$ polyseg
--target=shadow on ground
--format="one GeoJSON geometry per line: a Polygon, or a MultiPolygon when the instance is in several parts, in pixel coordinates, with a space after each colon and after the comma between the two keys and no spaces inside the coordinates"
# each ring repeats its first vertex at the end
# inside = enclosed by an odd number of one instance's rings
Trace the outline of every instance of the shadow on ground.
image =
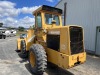
{"type": "Polygon", "coordinates": [[[18,54],[19,57],[23,59],[27,59],[29,55],[28,56],[28,52],[24,54],[20,53],[22,52],[18,50],[15,50],[18,54]]]}
{"type": "Polygon", "coordinates": [[[17,52],[17,53],[21,51],[16,49],[15,52],[17,52]]]}
{"type": "MultiPolygon", "coordinates": [[[[64,70],[55,66],[51,66],[51,65],[50,63],[47,67],[46,72],[45,71],[44,75],[74,75],[74,74],[66,70],[64,70]]],[[[28,62],[27,64],[25,64],[26,69],[33,75],[30,69],[29,64],[28,62]]]]}

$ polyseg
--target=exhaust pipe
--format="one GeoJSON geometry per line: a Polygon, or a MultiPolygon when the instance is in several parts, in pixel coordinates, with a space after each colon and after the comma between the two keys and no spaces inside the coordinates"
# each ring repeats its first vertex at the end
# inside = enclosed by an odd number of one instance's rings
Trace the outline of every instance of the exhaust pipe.
{"type": "Polygon", "coordinates": [[[65,2],[64,5],[64,26],[66,26],[66,22],[67,10],[67,2],[65,2]]]}

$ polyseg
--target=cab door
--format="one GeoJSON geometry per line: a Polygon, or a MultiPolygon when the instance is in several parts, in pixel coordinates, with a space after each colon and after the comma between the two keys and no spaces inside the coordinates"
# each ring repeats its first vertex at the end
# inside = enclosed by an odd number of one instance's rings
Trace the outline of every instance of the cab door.
{"type": "Polygon", "coordinates": [[[35,21],[35,25],[36,23],[35,28],[35,33],[36,37],[37,41],[36,39],[37,43],[41,44],[45,43],[42,41],[44,41],[43,36],[44,38],[43,29],[42,16],[41,12],[39,12],[36,14],[35,21]]]}
{"type": "Polygon", "coordinates": [[[36,14],[35,19],[35,34],[38,38],[40,35],[40,34],[42,27],[42,20],[41,13],[40,12],[36,14]]]}

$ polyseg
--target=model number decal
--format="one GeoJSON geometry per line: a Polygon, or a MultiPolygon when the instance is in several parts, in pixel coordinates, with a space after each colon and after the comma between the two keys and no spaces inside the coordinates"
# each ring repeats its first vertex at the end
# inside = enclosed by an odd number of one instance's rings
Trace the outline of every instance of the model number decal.
{"type": "Polygon", "coordinates": [[[48,31],[48,34],[51,34],[60,35],[60,31],[48,31]]]}

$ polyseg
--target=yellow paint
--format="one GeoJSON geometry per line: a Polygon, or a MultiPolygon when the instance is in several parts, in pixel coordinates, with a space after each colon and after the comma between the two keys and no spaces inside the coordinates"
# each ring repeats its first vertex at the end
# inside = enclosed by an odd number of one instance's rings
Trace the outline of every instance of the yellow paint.
{"type": "MultiPolygon", "coordinates": [[[[44,47],[47,54],[47,60],[52,63],[59,66],[60,67],[65,69],[68,68],[75,66],[75,63],[80,62],[80,63],[84,63],[86,60],[86,53],[84,48],[84,52],[71,55],[70,42],[70,32],[69,30],[70,26],[79,27],[83,28],[80,26],[76,25],[72,25],[62,26],[62,23],[61,14],[50,12],[41,10],[41,7],[35,11],[34,12],[33,14],[36,16],[38,15],[36,14],[40,12],[41,13],[42,21],[42,28],[39,28],[35,27],[35,29],[34,30],[32,29],[28,30],[27,35],[29,36],[23,40],[25,40],[26,42],[26,48],[27,52],[29,50],[31,45],[34,44],[38,43],[39,44],[40,44],[44,47]],[[47,36],[46,38],[48,32],[53,32],[51,31],[56,32],[57,32],[57,35],[60,31],[60,46],[59,51],[56,51],[49,48],[47,48],[46,40],[47,36]],[[58,15],[59,17],[60,25],[57,26],[56,24],[48,25],[45,23],[45,13],[54,14],[58,15]],[[33,41],[29,42],[28,41],[33,35],[35,35],[35,39],[33,41]],[[33,31],[35,30],[35,32],[33,31]]],[[[17,39],[19,40],[17,40],[18,42],[18,48],[20,51],[20,41],[24,39],[17,39]]],[[[84,46],[84,30],[83,32],[83,48],[84,46]]],[[[35,26],[38,26],[37,25],[36,20],[35,22],[35,26]]],[[[32,57],[33,59],[35,58],[33,57],[32,57]]]]}
{"type": "Polygon", "coordinates": [[[19,37],[17,40],[17,50],[21,50],[20,45],[21,39],[19,37]]]}
{"type": "Polygon", "coordinates": [[[57,65],[58,63],[58,58],[59,52],[56,51],[49,48],[46,49],[48,61],[53,63],[57,65]]]}
{"type": "Polygon", "coordinates": [[[68,26],[61,28],[61,34],[60,35],[61,37],[60,37],[60,43],[62,44],[60,45],[60,52],[65,53],[65,54],[70,55],[70,38],[67,35],[69,35],[69,27],[68,26]],[[64,34],[64,33],[66,33],[64,34]],[[66,35],[65,35],[66,34],[66,35]]]}
{"type": "Polygon", "coordinates": [[[33,68],[35,65],[35,63],[36,61],[34,53],[31,51],[30,53],[29,60],[30,58],[30,62],[33,68]]]}
{"type": "Polygon", "coordinates": [[[61,53],[59,55],[59,61],[57,62],[59,62],[58,66],[64,68],[65,69],[75,66],[75,62],[76,63],[79,61],[81,62],[79,63],[84,63],[86,60],[86,53],[84,52],[82,53],[81,53],[73,55],[68,55],[61,53]],[[77,57],[79,57],[79,60],[78,59],[77,61],[77,57]],[[61,61],[61,62],[60,63],[60,61],[61,61]]]}
{"type": "Polygon", "coordinates": [[[51,49],[47,48],[46,50],[48,59],[48,61],[64,69],[67,69],[75,66],[75,62],[76,63],[79,61],[80,61],[80,64],[84,63],[86,60],[86,52],[76,54],[72,55],[69,55],[61,53],[51,49]],[[79,56],[79,60],[78,60],[77,59],[79,56]]]}

